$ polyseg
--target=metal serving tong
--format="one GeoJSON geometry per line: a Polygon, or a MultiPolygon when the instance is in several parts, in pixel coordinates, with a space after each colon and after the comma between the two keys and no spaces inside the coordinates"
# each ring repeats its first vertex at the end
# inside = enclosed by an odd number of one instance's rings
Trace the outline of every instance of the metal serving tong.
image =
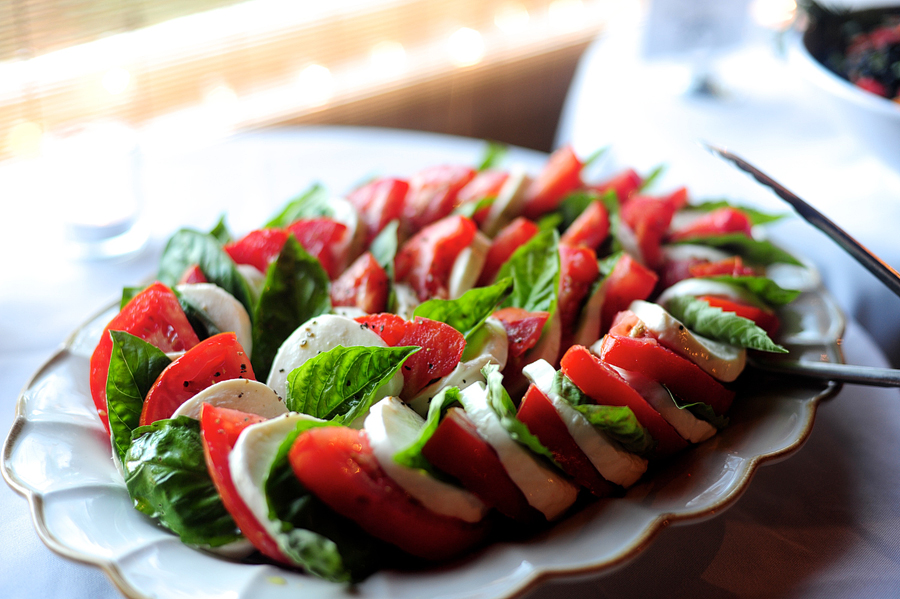
{"type": "MultiPolygon", "coordinates": [[[[881,281],[896,295],[900,296],[900,274],[833,222],[809,204],[754,166],[727,150],[702,142],[710,152],[724,159],[751,176],[793,207],[802,218],[826,234],[881,281]]],[[[900,387],[900,370],[831,363],[758,358],[749,361],[754,367],[773,372],[819,379],[887,387],[900,387]]]]}

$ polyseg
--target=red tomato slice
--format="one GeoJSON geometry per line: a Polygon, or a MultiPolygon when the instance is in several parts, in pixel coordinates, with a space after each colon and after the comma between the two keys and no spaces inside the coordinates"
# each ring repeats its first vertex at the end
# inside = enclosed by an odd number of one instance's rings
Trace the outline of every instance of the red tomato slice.
{"type": "Polygon", "coordinates": [[[479,544],[484,538],[487,528],[484,523],[473,524],[434,513],[415,500],[386,475],[375,459],[364,432],[344,427],[322,427],[309,430],[298,437],[288,455],[294,473],[306,488],[338,513],[354,521],[370,534],[394,545],[410,554],[429,560],[443,560],[457,556],[479,544]]]}
{"type": "Polygon", "coordinates": [[[581,245],[596,251],[607,237],[609,233],[609,217],[607,209],[601,201],[594,201],[581,213],[563,234],[560,241],[574,246],[581,245]]]}
{"type": "MultiPolygon", "coordinates": [[[[486,170],[477,173],[473,179],[461,189],[457,197],[457,202],[459,206],[467,203],[476,202],[489,197],[496,198],[509,177],[509,173],[504,171],[494,170],[486,170]]],[[[487,207],[481,209],[474,214],[473,220],[480,225],[484,222],[491,208],[487,207]]]]}
{"type": "Polygon", "coordinates": [[[366,252],[355,261],[343,274],[333,281],[330,292],[333,306],[355,306],[370,314],[386,311],[389,292],[389,279],[385,271],[370,252],[366,252]]]}
{"type": "Polygon", "coordinates": [[[383,178],[371,182],[350,193],[347,198],[358,210],[366,226],[368,246],[377,235],[390,221],[401,218],[405,198],[409,190],[409,183],[404,180],[392,178],[383,178]]]}
{"type": "Polygon", "coordinates": [[[537,344],[540,338],[545,325],[549,317],[549,313],[544,311],[529,312],[520,308],[510,307],[495,311],[492,316],[501,321],[507,334],[508,342],[508,357],[520,357],[537,344]]]}
{"type": "Polygon", "coordinates": [[[694,402],[703,402],[709,404],[718,416],[726,413],[734,397],[734,392],[728,389],[693,363],[659,344],[657,340],[651,337],[633,338],[608,333],[602,341],[600,359],[623,369],[639,372],[652,379],[665,385],[674,393],[685,401],[694,402]]]}
{"type": "Polygon", "coordinates": [[[606,331],[619,311],[626,309],[633,301],[639,299],[643,300],[648,298],[653,291],[658,279],[654,272],[633,259],[627,254],[623,254],[603,284],[606,286],[604,302],[601,311],[601,331],[606,331]]]}
{"type": "Polygon", "coordinates": [[[188,284],[207,283],[208,281],[205,275],[199,265],[194,265],[187,268],[180,279],[178,284],[188,284]]]}
{"type": "Polygon", "coordinates": [[[738,301],[728,298],[713,296],[701,296],[699,299],[706,301],[711,306],[720,308],[726,312],[730,312],[753,321],[761,328],[765,330],[770,336],[774,336],[780,328],[780,321],[776,314],[772,311],[738,301]]]}
{"type": "Polygon", "coordinates": [[[461,165],[452,166],[434,166],[419,172],[409,179],[409,190],[404,201],[402,221],[404,233],[408,235],[416,233],[425,227],[449,215],[457,204],[458,194],[476,175],[476,171],[470,167],[461,165]]]}
{"type": "Polygon", "coordinates": [[[752,276],[758,273],[752,268],[744,265],[740,255],[718,261],[697,263],[688,267],[690,277],[706,277],[723,275],[736,277],[741,276],[752,276]]]}
{"type": "Polygon", "coordinates": [[[687,446],[687,442],[676,431],[652,406],[614,370],[583,346],[572,346],[561,359],[561,368],[564,373],[574,384],[599,405],[625,406],[631,409],[637,419],[657,442],[653,455],[660,457],[673,454],[687,446]]]}
{"type": "Polygon", "coordinates": [[[641,196],[633,196],[622,208],[621,215],[623,220],[634,232],[644,263],[653,269],[662,263],[661,243],[668,230],[676,209],[674,205],[664,199],[641,196]]]}
{"type": "Polygon", "coordinates": [[[278,562],[290,565],[291,563],[279,549],[276,542],[267,532],[248,508],[235,487],[231,476],[228,457],[242,431],[249,426],[267,420],[263,417],[235,410],[204,404],[200,410],[201,436],[205,460],[212,480],[226,508],[243,534],[261,553],[278,562]]]}
{"type": "Polygon", "coordinates": [[[734,233],[739,233],[748,237],[751,236],[752,223],[747,215],[738,209],[731,207],[724,207],[709,212],[688,225],[671,233],[668,238],[672,241],[680,241],[695,238],[734,233]]]}
{"type": "Polygon", "coordinates": [[[517,521],[531,522],[540,520],[543,516],[529,504],[523,493],[510,478],[493,448],[480,437],[475,426],[461,408],[450,408],[438,427],[422,449],[423,455],[437,468],[458,480],[467,489],[477,496],[488,506],[517,521]]]}
{"type": "Polygon", "coordinates": [[[249,233],[239,240],[225,245],[224,249],[236,264],[246,264],[254,266],[262,273],[266,273],[269,264],[277,258],[288,237],[288,233],[280,229],[261,229],[249,233]]]}
{"type": "Polygon", "coordinates": [[[316,218],[314,219],[301,219],[288,226],[286,230],[294,235],[299,243],[309,254],[317,259],[327,273],[330,279],[334,280],[343,270],[346,265],[349,255],[349,242],[346,225],[327,218],[316,218]]]}
{"type": "Polygon", "coordinates": [[[486,286],[493,283],[500,269],[518,248],[526,243],[539,232],[538,226],[533,222],[523,217],[518,217],[498,232],[492,241],[485,260],[477,286],[486,286]]]}
{"type": "Polygon", "coordinates": [[[400,397],[407,399],[411,398],[432,381],[447,375],[454,370],[459,363],[465,346],[465,337],[455,329],[444,323],[416,316],[415,321],[407,321],[396,315],[388,313],[381,313],[355,319],[365,325],[381,337],[390,346],[418,346],[423,348],[406,359],[402,367],[404,378],[404,387],[400,397]]]}
{"type": "Polygon", "coordinates": [[[562,199],[568,194],[582,186],[581,175],[583,164],[575,154],[571,146],[567,145],[558,149],[551,155],[543,169],[530,185],[526,191],[524,203],[524,216],[535,219],[548,212],[554,210],[562,199]]]}
{"type": "Polygon", "coordinates": [[[629,199],[631,195],[637,192],[643,184],[643,178],[633,169],[629,168],[616,175],[610,179],[602,183],[592,186],[591,189],[602,195],[608,191],[615,191],[619,201],[622,205],[629,199]]]}
{"type": "Polygon", "coordinates": [[[549,398],[532,384],[526,392],[519,407],[517,416],[538,439],[553,455],[555,460],[572,479],[598,497],[608,497],[617,487],[603,478],[569,433],[567,428],[549,398]]]}
{"type": "Polygon", "coordinates": [[[559,246],[560,265],[559,294],[557,308],[559,312],[562,326],[564,346],[568,346],[576,328],[584,301],[590,293],[591,287],[600,274],[595,253],[592,249],[582,246],[572,246],[561,242],[559,246]]]}
{"type": "Polygon", "coordinates": [[[162,419],[170,418],[177,408],[183,403],[201,391],[220,381],[241,378],[256,380],[248,357],[238,342],[234,333],[229,332],[215,335],[197,344],[166,367],[149,391],[145,399],[140,419],[140,425],[147,425],[162,419]]]}
{"type": "Polygon", "coordinates": [[[105,328],[90,360],[90,385],[92,397],[101,420],[109,433],[106,393],[106,386],[113,341],[107,332],[111,330],[123,331],[136,336],[148,342],[165,352],[175,352],[187,350],[199,343],[199,339],[188,321],[174,293],[162,283],[156,282],[135,296],[110,322],[105,328]]]}
{"type": "Polygon", "coordinates": [[[453,265],[460,252],[472,243],[477,230],[475,223],[468,218],[453,214],[426,227],[406,242],[399,250],[395,260],[396,280],[408,283],[417,294],[420,301],[435,298],[447,299],[449,279],[453,265]]]}

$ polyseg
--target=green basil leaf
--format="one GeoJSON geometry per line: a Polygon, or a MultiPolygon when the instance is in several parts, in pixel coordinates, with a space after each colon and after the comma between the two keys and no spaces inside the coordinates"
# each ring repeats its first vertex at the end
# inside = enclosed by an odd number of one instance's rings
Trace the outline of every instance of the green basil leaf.
{"type": "Polygon", "coordinates": [[[280,521],[281,533],[276,540],[281,550],[295,563],[311,574],[333,582],[358,582],[381,567],[397,551],[363,531],[352,521],[338,514],[306,489],[294,473],[289,462],[288,453],[297,437],[311,428],[334,425],[330,422],[301,421],[280,445],[264,483],[264,488],[271,519],[280,521]]]}
{"type": "Polygon", "coordinates": [[[122,297],[120,301],[120,311],[138,294],[146,288],[144,287],[123,287],[122,297]]]}
{"type": "Polygon", "coordinates": [[[706,337],[740,347],[762,351],[777,353],[788,353],[788,350],[772,341],[766,332],[751,320],[738,316],[732,312],[725,312],[721,308],[710,306],[706,301],[690,296],[676,296],[667,301],[664,307],[678,320],[691,330],[706,337]]]}
{"type": "Polygon", "coordinates": [[[474,218],[474,215],[483,209],[488,208],[496,201],[496,197],[492,196],[488,196],[475,201],[468,201],[456,207],[453,212],[471,219],[474,218]]]}
{"type": "Polygon", "coordinates": [[[600,160],[606,153],[609,149],[609,146],[605,146],[600,148],[596,150],[583,161],[582,167],[582,171],[586,169],[594,164],[600,160]]]}
{"type": "Polygon", "coordinates": [[[558,293],[560,267],[558,250],[559,234],[555,229],[540,232],[516,250],[510,258],[501,268],[497,276],[498,281],[510,276],[514,283],[513,291],[503,304],[503,307],[517,307],[531,312],[538,311],[546,311],[552,315],[556,308],[558,293]]]}
{"type": "Polygon", "coordinates": [[[572,406],[579,412],[595,427],[620,444],[627,451],[643,456],[649,455],[656,446],[656,440],[652,437],[647,429],[641,425],[630,408],[626,406],[615,406],[590,404],[572,406]]]}
{"type": "Polygon", "coordinates": [[[751,263],[761,265],[768,265],[776,263],[784,263],[802,266],[801,262],[784,250],[765,240],[757,240],[739,233],[694,237],[676,242],[678,244],[688,244],[705,245],[726,250],[740,255],[751,263]]]}
{"type": "Polygon", "coordinates": [[[138,428],[144,400],[150,389],[162,372],[172,361],[165,353],[151,344],[131,334],[120,331],[108,331],[112,341],[112,347],[106,386],[107,406],[112,442],[120,462],[124,462],[125,455],[130,447],[133,431],[138,428]]]}
{"type": "Polygon", "coordinates": [[[228,228],[226,222],[225,216],[223,213],[220,217],[215,226],[210,230],[209,234],[218,240],[223,245],[233,241],[233,237],[228,228]]]}
{"type": "Polygon", "coordinates": [[[431,401],[425,422],[416,440],[411,444],[394,455],[394,461],[401,465],[411,468],[419,468],[433,474],[435,469],[422,453],[425,444],[429,441],[436,430],[443,416],[453,404],[459,403],[460,391],[457,387],[448,387],[441,390],[431,401]]]}
{"type": "Polygon", "coordinates": [[[275,215],[265,224],[263,228],[284,228],[299,219],[331,216],[332,212],[328,204],[329,195],[324,187],[317,182],[298,196],[291,200],[275,215]]]}
{"type": "Polygon", "coordinates": [[[512,401],[502,383],[503,377],[497,364],[489,363],[481,370],[487,382],[487,403],[499,418],[501,424],[513,440],[527,448],[533,453],[550,461],[555,467],[560,468],[553,455],[527,427],[527,426],[516,417],[516,406],[512,401]]]}
{"type": "Polygon", "coordinates": [[[666,165],[662,164],[657,166],[646,176],[641,184],[638,189],[638,193],[642,192],[650,188],[656,181],[665,171],[666,165]]]}
{"type": "Polygon", "coordinates": [[[432,299],[421,304],[414,309],[413,317],[419,316],[445,323],[462,333],[468,343],[472,334],[479,329],[484,322],[493,312],[513,291],[513,283],[511,278],[506,278],[488,287],[480,287],[471,289],[455,300],[432,299]]]}
{"type": "Polygon", "coordinates": [[[179,292],[177,288],[172,288],[173,291],[192,328],[201,340],[222,332],[211,319],[207,312],[195,304],[186,299],[183,294],[179,292]]]}
{"type": "Polygon", "coordinates": [[[718,429],[722,429],[728,426],[729,420],[728,416],[721,416],[716,414],[713,408],[709,404],[702,402],[686,403],[670,391],[667,387],[662,386],[667,390],[675,405],[680,409],[687,409],[696,417],[709,423],[718,429]]]}
{"type": "Polygon", "coordinates": [[[573,406],[588,405],[596,403],[588,396],[568,377],[562,371],[555,371],[551,387],[551,393],[554,393],[569,404],[573,406]]]}
{"type": "Polygon", "coordinates": [[[536,223],[540,232],[550,230],[557,230],[561,228],[563,221],[563,214],[557,211],[544,214],[536,223]]]}
{"type": "Polygon", "coordinates": [[[199,421],[182,416],[174,419],[163,420],[136,429],[123,463],[126,486],[136,509],[152,518],[158,519],[161,524],[178,535],[185,544],[218,547],[242,538],[234,521],[224,506],[209,475],[203,452],[199,421]]]}
{"type": "Polygon", "coordinates": [[[800,291],[784,289],[771,279],[765,277],[749,276],[713,276],[704,278],[725,283],[733,286],[742,288],[750,292],[757,298],[764,303],[771,306],[780,306],[785,305],[793,301],[800,293],[800,291]]]}
{"type": "Polygon", "coordinates": [[[370,245],[369,250],[375,259],[385,270],[390,280],[394,281],[394,261],[399,245],[398,234],[399,224],[399,220],[391,220],[373,240],[370,245]]]}
{"type": "Polygon", "coordinates": [[[421,349],[417,347],[349,347],[337,346],[332,349],[315,356],[288,374],[285,404],[290,411],[308,414],[318,418],[349,424],[355,419],[366,414],[372,403],[379,398],[378,390],[394,376],[408,356],[421,349]]]}
{"type": "Polygon", "coordinates": [[[188,229],[182,229],[174,234],[167,243],[162,255],[158,277],[161,282],[171,287],[177,284],[187,268],[198,265],[209,282],[217,285],[232,295],[245,306],[249,314],[254,314],[252,293],[248,284],[244,278],[238,271],[235,264],[230,257],[223,249],[221,243],[213,236],[188,229]]]}
{"type": "Polygon", "coordinates": [[[723,199],[719,200],[711,200],[689,205],[686,209],[693,210],[697,210],[705,212],[711,212],[718,209],[729,207],[736,208],[748,216],[752,225],[763,225],[775,222],[786,217],[788,214],[775,214],[767,213],[751,208],[734,204],[727,200],[723,199]]]}
{"type": "Polygon", "coordinates": [[[331,311],[330,284],[328,276],[317,259],[309,255],[291,234],[274,263],[269,265],[264,286],[259,298],[253,318],[253,344],[252,363],[255,374],[261,380],[266,380],[276,353],[281,345],[294,330],[311,318],[331,311]]]}
{"type": "Polygon", "coordinates": [[[495,142],[488,142],[484,155],[477,167],[478,172],[494,168],[503,160],[508,151],[508,145],[495,142]]]}

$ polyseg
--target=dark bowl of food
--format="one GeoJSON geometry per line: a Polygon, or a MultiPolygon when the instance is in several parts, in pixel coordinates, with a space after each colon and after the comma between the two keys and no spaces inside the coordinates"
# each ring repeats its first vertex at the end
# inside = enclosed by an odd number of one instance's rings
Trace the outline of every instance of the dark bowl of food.
{"type": "Polygon", "coordinates": [[[866,149],[870,149],[895,168],[900,169],[900,5],[878,6],[856,10],[843,9],[814,2],[803,3],[805,26],[795,39],[791,49],[791,63],[817,90],[818,97],[832,108],[835,119],[850,128],[866,149]]]}

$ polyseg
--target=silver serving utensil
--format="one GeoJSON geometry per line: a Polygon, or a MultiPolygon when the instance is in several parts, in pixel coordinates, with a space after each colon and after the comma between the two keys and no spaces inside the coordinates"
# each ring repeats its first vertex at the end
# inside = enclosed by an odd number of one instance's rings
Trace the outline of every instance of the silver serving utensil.
{"type": "Polygon", "coordinates": [[[792,206],[802,218],[825,233],[874,275],[894,293],[900,297],[900,274],[829,219],[813,207],[754,166],[727,150],[702,142],[709,151],[732,163],[741,170],[749,174],[760,183],[770,188],[774,193],[792,206]]]}
{"type": "MultiPolygon", "coordinates": [[[[792,206],[802,218],[825,233],[875,276],[895,294],[900,296],[900,274],[816,209],[757,168],[729,151],[704,142],[700,142],[712,153],[724,159],[750,175],[792,206]]],[[[807,362],[759,357],[749,359],[751,366],[772,372],[817,379],[886,387],[900,387],[900,370],[820,362],[807,362]]]]}

